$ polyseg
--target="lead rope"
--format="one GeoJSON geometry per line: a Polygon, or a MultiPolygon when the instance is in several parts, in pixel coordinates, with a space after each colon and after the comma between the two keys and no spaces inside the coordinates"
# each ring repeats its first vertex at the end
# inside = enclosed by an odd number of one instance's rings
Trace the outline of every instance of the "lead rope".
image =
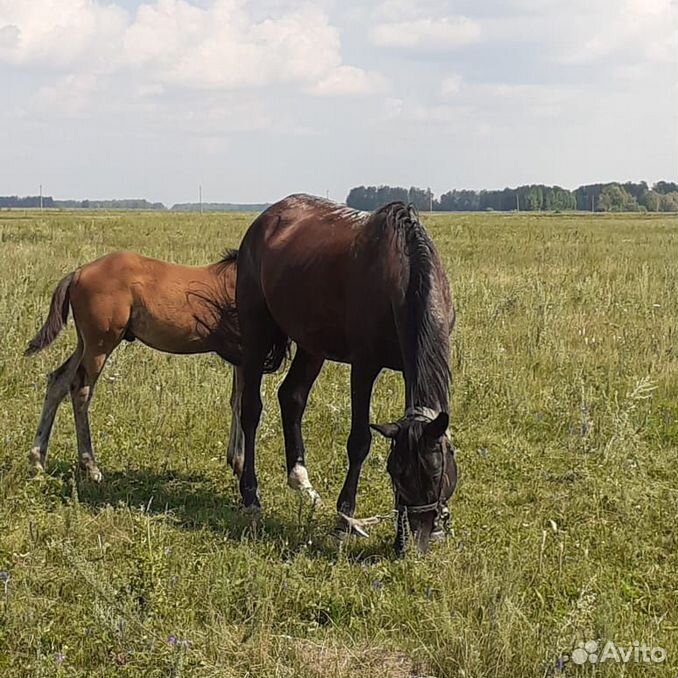
{"type": "Polygon", "coordinates": [[[396,519],[395,523],[396,535],[396,550],[400,553],[404,553],[408,538],[408,524],[407,507],[404,506],[402,510],[396,510],[396,519]]]}

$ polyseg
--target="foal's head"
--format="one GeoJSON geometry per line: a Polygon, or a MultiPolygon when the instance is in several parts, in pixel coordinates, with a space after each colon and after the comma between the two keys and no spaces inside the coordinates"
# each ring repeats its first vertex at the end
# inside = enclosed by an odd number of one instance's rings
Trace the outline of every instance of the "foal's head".
{"type": "Polygon", "coordinates": [[[408,521],[417,548],[422,553],[426,551],[436,524],[444,515],[447,509],[445,505],[454,491],[457,480],[457,471],[453,447],[447,432],[449,417],[445,411],[437,413],[427,408],[412,408],[397,422],[372,426],[376,430],[392,441],[387,467],[393,483],[398,520],[396,550],[402,553],[406,538],[405,529],[408,521]]]}

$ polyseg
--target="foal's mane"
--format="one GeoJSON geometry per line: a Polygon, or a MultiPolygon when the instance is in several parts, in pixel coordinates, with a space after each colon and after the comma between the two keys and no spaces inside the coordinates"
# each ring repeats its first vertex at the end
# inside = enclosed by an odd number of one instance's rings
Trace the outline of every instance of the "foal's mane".
{"type": "Polygon", "coordinates": [[[226,266],[233,263],[237,263],[238,253],[238,249],[228,248],[224,250],[224,251],[220,259],[217,263],[226,266]]]}
{"type": "Polygon", "coordinates": [[[448,411],[449,385],[450,374],[448,348],[449,328],[445,322],[448,317],[445,295],[438,287],[436,271],[441,265],[430,237],[420,221],[415,206],[398,201],[388,204],[375,211],[370,219],[370,224],[382,235],[393,235],[384,242],[393,242],[403,265],[403,282],[407,281],[405,296],[404,323],[398,319],[397,326],[403,347],[408,406],[436,406],[442,411],[448,411]]]}
{"type": "MultiPolygon", "coordinates": [[[[218,341],[234,355],[242,353],[242,348],[239,344],[240,335],[238,314],[235,299],[227,295],[225,287],[202,295],[194,292],[193,294],[201,298],[203,302],[211,306],[214,317],[219,319],[215,334],[218,341]],[[234,338],[238,338],[238,346],[234,345],[234,338]]],[[[267,356],[264,363],[264,373],[270,373],[277,371],[289,354],[289,340],[273,347],[267,356]]],[[[238,249],[226,248],[216,265],[220,273],[224,273],[227,268],[232,265],[237,265],[238,255],[238,249]]],[[[202,325],[196,317],[197,324],[202,325]]],[[[205,332],[210,329],[202,327],[205,332]]]]}

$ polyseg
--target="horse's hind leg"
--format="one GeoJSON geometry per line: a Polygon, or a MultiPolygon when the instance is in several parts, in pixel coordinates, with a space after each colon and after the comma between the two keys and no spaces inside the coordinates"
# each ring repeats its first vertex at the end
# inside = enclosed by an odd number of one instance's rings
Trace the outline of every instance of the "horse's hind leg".
{"type": "Polygon", "coordinates": [[[74,353],[59,367],[47,376],[47,387],[42,412],[32,447],[28,456],[30,464],[37,470],[45,470],[48,445],[54,421],[58,407],[68,393],[70,384],[76,371],[82,355],[82,346],[78,345],[74,353]]]}
{"type": "Polygon", "coordinates": [[[278,391],[278,395],[281,411],[285,443],[286,461],[288,477],[288,486],[295,490],[307,494],[314,503],[319,501],[320,497],[310,482],[305,464],[305,451],[301,428],[301,422],[311,388],[317,377],[324,362],[323,358],[310,354],[298,347],[289,371],[278,391]]]}
{"type": "MultiPolygon", "coordinates": [[[[93,482],[101,482],[102,475],[96,463],[91,438],[88,410],[93,396],[95,385],[108,357],[119,342],[119,338],[112,346],[108,346],[105,352],[90,353],[86,347],[84,356],[71,384],[71,398],[73,407],[78,447],[79,466],[93,482]]],[[[97,347],[98,352],[102,347],[97,347]]]]}
{"type": "Polygon", "coordinates": [[[241,407],[243,382],[242,368],[237,366],[232,366],[233,372],[232,386],[230,402],[231,410],[231,419],[230,432],[227,453],[227,464],[232,468],[234,473],[238,478],[242,475],[242,471],[244,462],[244,436],[241,424],[241,407]]]}

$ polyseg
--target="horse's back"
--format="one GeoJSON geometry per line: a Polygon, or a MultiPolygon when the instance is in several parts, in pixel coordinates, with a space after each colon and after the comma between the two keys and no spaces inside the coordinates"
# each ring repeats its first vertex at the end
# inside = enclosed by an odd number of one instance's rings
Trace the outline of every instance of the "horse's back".
{"type": "MultiPolygon", "coordinates": [[[[266,308],[282,332],[308,351],[332,359],[349,363],[376,334],[393,335],[389,293],[381,275],[374,276],[380,265],[375,246],[366,238],[365,227],[370,215],[323,199],[304,195],[291,195],[269,207],[250,227],[241,244],[238,277],[238,295],[249,307],[238,311],[257,313],[255,299],[266,308]]],[[[389,356],[398,352],[395,344],[386,351],[389,356]]],[[[389,363],[397,363],[397,356],[387,358],[389,363]]]]}

